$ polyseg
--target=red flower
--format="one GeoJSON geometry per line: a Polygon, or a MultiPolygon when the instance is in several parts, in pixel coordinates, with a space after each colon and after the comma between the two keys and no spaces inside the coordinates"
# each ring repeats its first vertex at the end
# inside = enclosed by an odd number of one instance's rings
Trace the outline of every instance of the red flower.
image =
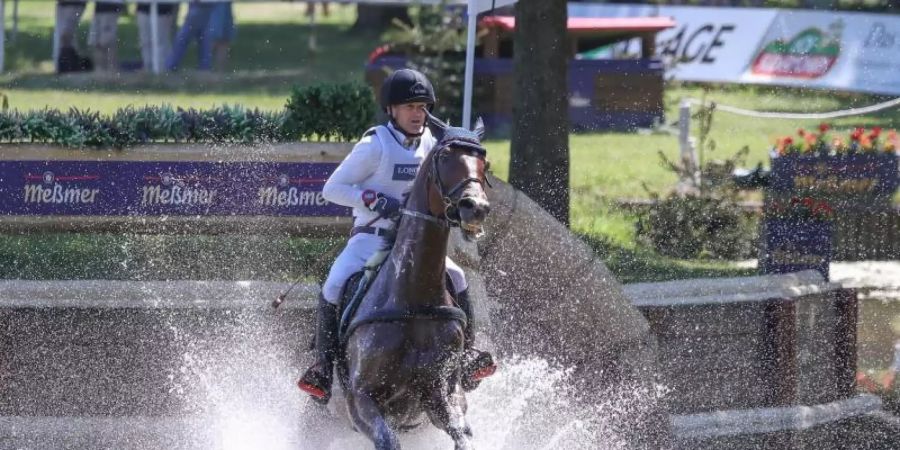
{"type": "Polygon", "coordinates": [[[789,136],[784,138],[783,143],[787,146],[789,146],[793,144],[793,140],[792,137],[789,136]]]}
{"type": "Polygon", "coordinates": [[[802,137],[805,136],[806,133],[804,129],[800,128],[799,128],[797,132],[798,135],[802,137]]]}
{"type": "Polygon", "coordinates": [[[882,130],[882,128],[877,126],[875,128],[874,126],[870,134],[870,138],[875,139],[879,136],[882,130]]]}
{"type": "Polygon", "coordinates": [[[822,122],[818,127],[819,131],[824,134],[826,132],[830,129],[830,125],[826,123],[822,122]]]}
{"type": "Polygon", "coordinates": [[[851,140],[854,141],[859,141],[865,131],[865,129],[861,127],[857,127],[850,136],[851,140]]]}

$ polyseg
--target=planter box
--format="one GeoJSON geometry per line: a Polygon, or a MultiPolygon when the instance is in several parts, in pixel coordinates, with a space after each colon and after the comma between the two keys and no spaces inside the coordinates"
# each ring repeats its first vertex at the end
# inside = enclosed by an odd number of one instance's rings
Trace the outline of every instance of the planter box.
{"type": "Polygon", "coordinates": [[[829,276],[829,265],[831,260],[833,224],[831,222],[808,220],[766,219],[763,226],[763,254],[760,260],[760,269],[762,274],[771,274],[788,273],[811,269],[818,270],[827,280],[829,276]]]}
{"type": "Polygon", "coordinates": [[[805,155],[790,155],[773,158],[770,182],[767,191],[767,196],[777,197],[797,195],[814,197],[826,201],[839,212],[850,212],[884,210],[890,208],[892,197],[900,184],[898,176],[898,156],[892,153],[857,153],[853,154],[831,156],[805,155]]]}

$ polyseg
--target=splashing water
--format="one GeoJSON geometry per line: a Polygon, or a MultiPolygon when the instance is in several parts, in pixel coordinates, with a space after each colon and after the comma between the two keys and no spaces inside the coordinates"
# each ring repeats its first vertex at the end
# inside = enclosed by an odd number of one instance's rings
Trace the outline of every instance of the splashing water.
{"type": "MultiPolygon", "coordinates": [[[[220,363],[206,364],[192,355],[186,353],[182,376],[194,386],[187,395],[196,398],[209,422],[206,429],[206,447],[224,450],[301,449],[355,450],[368,448],[372,445],[364,436],[353,431],[346,416],[343,396],[338,392],[327,409],[317,406],[294,387],[295,369],[284,366],[273,353],[267,360],[249,363],[244,354],[234,353],[232,358],[215,358],[220,363]]],[[[500,361],[502,369],[494,376],[484,381],[479,389],[467,396],[469,403],[468,419],[473,429],[476,449],[627,449],[625,442],[616,436],[615,427],[610,425],[616,415],[633,408],[635,402],[640,402],[641,393],[624,388],[616,395],[605,395],[606,400],[587,407],[572,406],[575,393],[569,388],[571,371],[552,367],[546,360],[524,357],[513,357],[500,361]]],[[[430,425],[401,435],[402,448],[418,450],[441,450],[453,448],[452,439],[430,425]]]]}

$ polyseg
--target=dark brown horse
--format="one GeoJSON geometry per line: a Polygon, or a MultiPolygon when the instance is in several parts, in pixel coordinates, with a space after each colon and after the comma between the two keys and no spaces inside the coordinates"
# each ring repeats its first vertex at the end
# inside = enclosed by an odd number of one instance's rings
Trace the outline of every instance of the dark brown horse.
{"type": "Polygon", "coordinates": [[[347,331],[343,364],[339,364],[339,374],[346,394],[350,415],[355,427],[373,441],[376,449],[400,449],[396,431],[420,425],[426,418],[453,438],[457,449],[471,449],[471,430],[465,418],[466,402],[460,383],[460,372],[466,316],[455,305],[447,289],[445,273],[448,239],[452,225],[458,225],[469,240],[478,236],[489,207],[484,185],[486,164],[484,148],[480,144],[484,126],[476,126],[475,131],[450,127],[431,117],[428,125],[439,142],[422,163],[399,223],[394,247],[361,302],[347,331]]]}

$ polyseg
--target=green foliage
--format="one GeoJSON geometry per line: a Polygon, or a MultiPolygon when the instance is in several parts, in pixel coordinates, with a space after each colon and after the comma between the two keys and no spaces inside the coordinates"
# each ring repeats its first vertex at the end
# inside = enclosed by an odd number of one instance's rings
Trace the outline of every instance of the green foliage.
{"type": "Polygon", "coordinates": [[[637,222],[637,235],[643,239],[662,255],[684,259],[693,258],[737,259],[751,256],[753,246],[752,229],[740,207],[733,202],[718,197],[708,196],[670,194],[666,199],[659,200],[650,210],[647,216],[637,222]]]}
{"type": "Polygon", "coordinates": [[[180,108],[168,105],[120,108],[110,115],[74,107],[65,112],[49,108],[21,112],[16,110],[0,112],[0,142],[32,142],[54,144],[74,148],[124,148],[136,145],[159,142],[228,143],[254,144],[313,139],[338,139],[349,141],[358,138],[374,120],[374,100],[370,89],[366,85],[354,84],[325,84],[295,89],[283,112],[271,112],[226,105],[206,109],[180,108]]]}
{"type": "Polygon", "coordinates": [[[71,108],[64,113],[54,109],[35,110],[24,112],[14,110],[0,113],[0,142],[33,142],[53,144],[74,148],[123,148],[135,145],[156,142],[243,143],[247,144],[284,141],[283,129],[284,113],[267,112],[245,109],[239,106],[221,106],[206,110],[184,109],[164,105],[135,108],[130,106],[120,109],[111,115],[105,115],[94,111],[71,108]]]}
{"type": "Polygon", "coordinates": [[[349,142],[358,138],[373,124],[376,108],[374,96],[370,88],[362,83],[343,83],[341,84],[319,84],[294,88],[291,96],[286,105],[287,114],[284,126],[284,132],[287,137],[295,139],[309,139],[313,137],[328,140],[336,138],[349,142]]]}
{"type": "Polygon", "coordinates": [[[461,109],[464,84],[466,34],[461,8],[449,8],[444,4],[420,7],[417,14],[412,15],[412,26],[399,21],[395,21],[395,29],[388,32],[385,37],[394,49],[405,54],[408,59],[408,66],[423,73],[432,81],[438,101],[434,111],[435,115],[457,124],[461,122],[462,113],[461,109]]]}
{"type": "MultiPolygon", "coordinates": [[[[679,176],[681,181],[680,190],[669,193],[664,199],[655,193],[650,194],[654,202],[646,216],[636,222],[636,237],[663,255],[678,258],[699,258],[736,259],[751,257],[755,236],[753,223],[738,204],[738,191],[732,182],[730,176],[734,168],[745,163],[750,148],[745,147],[724,161],[701,162],[697,171],[689,161],[675,162],[666,157],[663,152],[659,152],[662,165],[679,176]]],[[[699,153],[715,150],[715,142],[708,137],[712,129],[714,107],[703,104],[694,117],[699,123],[699,153]]]]}

